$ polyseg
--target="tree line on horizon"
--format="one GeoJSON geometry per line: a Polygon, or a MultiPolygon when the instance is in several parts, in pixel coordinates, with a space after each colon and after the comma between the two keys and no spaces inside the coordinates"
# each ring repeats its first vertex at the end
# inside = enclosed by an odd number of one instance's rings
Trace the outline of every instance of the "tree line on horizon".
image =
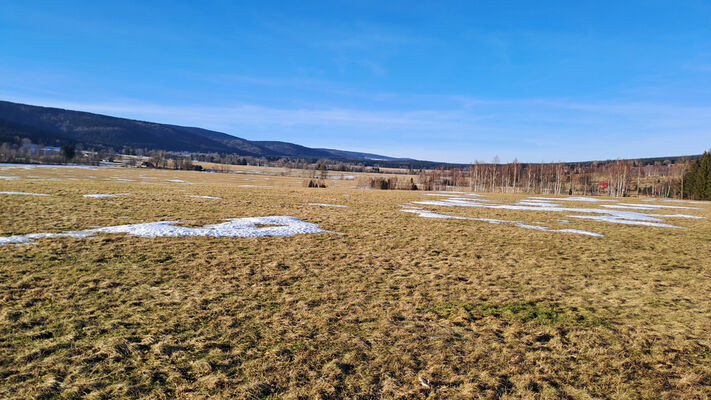
{"type": "Polygon", "coordinates": [[[419,171],[419,186],[425,190],[445,190],[450,187],[467,187],[474,191],[489,192],[551,194],[558,195],[605,195],[615,197],[642,195],[662,197],[680,197],[682,192],[684,177],[690,163],[684,159],[680,162],[658,161],[652,164],[646,164],[638,160],[617,160],[606,162],[576,163],[549,163],[523,164],[516,161],[504,164],[475,162],[465,169],[446,169],[419,171]]]}
{"type": "Polygon", "coordinates": [[[85,150],[80,146],[64,146],[56,148],[33,144],[28,138],[16,143],[0,143],[0,162],[21,163],[43,163],[58,164],[70,162],[95,165],[102,161],[112,161],[121,157],[128,157],[126,165],[165,169],[198,170],[203,168],[193,162],[208,162],[220,164],[269,166],[317,171],[322,180],[329,171],[342,171],[417,175],[417,183],[406,177],[400,182],[397,177],[369,182],[363,186],[379,189],[428,190],[446,190],[451,187],[466,188],[475,191],[493,192],[582,195],[604,195],[616,197],[639,196],[675,197],[696,200],[711,200],[711,154],[707,151],[693,161],[684,157],[667,160],[622,160],[575,163],[520,163],[516,160],[503,164],[496,158],[490,163],[476,162],[463,167],[441,166],[437,168],[404,169],[397,171],[340,160],[311,160],[283,158],[258,158],[235,155],[178,153],[140,149],[123,149],[122,154],[116,154],[113,149],[85,150]]]}

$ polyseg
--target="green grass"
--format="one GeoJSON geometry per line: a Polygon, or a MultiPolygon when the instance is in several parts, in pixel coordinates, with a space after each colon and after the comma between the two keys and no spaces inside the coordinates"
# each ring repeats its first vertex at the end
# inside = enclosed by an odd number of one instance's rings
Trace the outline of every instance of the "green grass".
{"type": "Polygon", "coordinates": [[[565,307],[548,302],[541,302],[529,301],[527,302],[513,302],[501,304],[489,304],[485,303],[475,304],[455,304],[447,303],[434,305],[432,309],[439,317],[448,318],[465,317],[474,320],[478,320],[491,316],[502,320],[524,324],[529,323],[545,326],[581,328],[599,326],[609,326],[609,321],[605,318],[600,316],[592,308],[578,307],[565,307]]]}

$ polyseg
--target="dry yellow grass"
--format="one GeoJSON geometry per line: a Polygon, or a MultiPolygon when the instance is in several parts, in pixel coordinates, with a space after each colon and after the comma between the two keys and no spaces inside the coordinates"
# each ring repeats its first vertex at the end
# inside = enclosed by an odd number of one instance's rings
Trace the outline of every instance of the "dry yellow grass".
{"type": "MultiPolygon", "coordinates": [[[[604,238],[538,231],[474,221],[426,219],[400,212],[400,204],[425,198],[421,192],[354,190],[354,181],[339,181],[327,189],[303,189],[301,178],[128,169],[41,169],[1,171],[24,179],[0,181],[0,191],[46,192],[50,197],[0,196],[0,235],[48,232],[174,219],[194,227],[228,218],[276,215],[290,215],[344,235],[318,234],[278,238],[145,238],[104,234],[90,239],[43,238],[30,245],[0,246],[0,397],[5,398],[416,398],[708,398],[711,381],[711,206],[682,212],[707,218],[672,222],[687,229],[668,229],[576,220],[573,227],[605,234],[604,238]],[[134,195],[103,199],[83,198],[91,193],[130,193],[134,195]],[[349,208],[316,207],[306,203],[344,204],[349,208]],[[185,195],[215,195],[223,200],[191,198],[185,195]],[[166,182],[177,179],[194,184],[166,182]]],[[[506,210],[440,208],[456,215],[549,223],[562,215],[506,210]]],[[[523,196],[491,195],[495,199],[514,200],[523,196]]]]}

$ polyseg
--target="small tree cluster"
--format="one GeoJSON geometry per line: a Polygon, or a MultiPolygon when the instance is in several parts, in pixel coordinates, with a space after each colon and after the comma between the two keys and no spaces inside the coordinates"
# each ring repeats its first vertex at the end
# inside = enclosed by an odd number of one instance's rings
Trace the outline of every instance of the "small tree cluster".
{"type": "Polygon", "coordinates": [[[417,185],[412,178],[406,179],[402,179],[395,177],[377,177],[375,178],[368,178],[367,185],[359,184],[359,186],[366,186],[373,189],[386,190],[419,190],[417,185]]]}
{"type": "Polygon", "coordinates": [[[325,180],[321,179],[315,179],[317,180],[311,179],[311,180],[310,179],[306,185],[306,186],[310,188],[326,188],[326,185],[325,180]]]}
{"type": "Polygon", "coordinates": [[[688,171],[684,177],[683,184],[684,197],[697,200],[711,200],[711,153],[705,151],[704,154],[692,163],[688,171]]]}

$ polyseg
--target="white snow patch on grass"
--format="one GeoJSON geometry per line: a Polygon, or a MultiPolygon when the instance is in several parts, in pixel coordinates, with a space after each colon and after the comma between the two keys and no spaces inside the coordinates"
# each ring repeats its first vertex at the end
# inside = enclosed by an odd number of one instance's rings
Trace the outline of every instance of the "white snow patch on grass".
{"type": "Polygon", "coordinates": [[[166,221],[138,224],[123,225],[77,231],[68,231],[60,233],[38,233],[5,237],[0,237],[0,245],[15,243],[30,243],[36,239],[59,237],[86,238],[99,233],[122,233],[145,238],[164,237],[236,237],[247,238],[273,236],[278,237],[285,237],[299,234],[316,233],[333,233],[319,228],[318,225],[302,221],[297,218],[288,216],[269,216],[265,217],[239,218],[228,219],[223,223],[208,225],[197,228],[193,228],[178,226],[181,222],[171,221],[166,221]]]}
{"type": "Polygon", "coordinates": [[[570,212],[606,214],[612,218],[619,219],[649,221],[661,221],[660,216],[645,214],[640,212],[604,209],[581,208],[553,206],[547,204],[529,205],[483,203],[475,201],[465,201],[454,199],[448,199],[440,201],[431,201],[429,200],[412,202],[413,204],[458,207],[475,207],[495,209],[505,209],[521,211],[561,212],[570,212]]]}
{"type": "Polygon", "coordinates": [[[604,199],[600,199],[588,197],[531,197],[528,199],[541,200],[565,201],[582,202],[613,202],[618,200],[604,199]]]}
{"type": "Polygon", "coordinates": [[[601,205],[601,207],[610,208],[633,209],[642,209],[646,210],[663,209],[700,209],[696,207],[676,206],[668,205],[646,204],[622,203],[611,205],[601,205]]]}
{"type": "Polygon", "coordinates": [[[223,199],[220,197],[209,196],[201,195],[186,195],[186,197],[196,198],[209,199],[223,199]]]}
{"type": "Polygon", "coordinates": [[[521,200],[516,203],[516,204],[521,205],[531,206],[546,207],[562,207],[563,205],[558,203],[554,203],[541,200],[521,200]]]}
{"type": "MultiPolygon", "coordinates": [[[[423,218],[449,219],[468,220],[484,222],[495,224],[511,224],[520,228],[536,230],[548,232],[556,232],[578,234],[597,237],[602,237],[605,235],[587,231],[575,229],[552,229],[542,225],[531,225],[518,221],[503,220],[487,218],[476,218],[456,216],[442,214],[417,208],[406,208],[399,211],[403,212],[414,213],[423,218]]],[[[534,224],[541,224],[543,223],[537,222],[534,224]]]]}
{"type": "Polygon", "coordinates": [[[20,178],[16,176],[0,176],[0,180],[16,180],[20,178]]]}
{"type": "Polygon", "coordinates": [[[665,199],[664,202],[686,203],[695,204],[709,204],[709,202],[699,201],[690,200],[672,199],[665,199]]]}
{"type": "MultiPolygon", "coordinates": [[[[567,207],[550,201],[552,200],[597,202],[598,201],[613,201],[615,200],[597,199],[582,197],[559,198],[541,197],[534,197],[511,204],[502,204],[480,199],[449,196],[447,199],[415,201],[410,204],[455,207],[477,207],[495,209],[504,209],[520,211],[557,212],[568,212],[590,214],[603,214],[601,215],[570,215],[574,218],[613,223],[669,228],[681,228],[664,222],[663,218],[683,218],[698,219],[703,218],[684,214],[662,215],[644,213],[640,211],[652,211],[666,208],[677,209],[689,209],[689,207],[625,203],[600,205],[604,208],[585,208],[567,207]],[[621,208],[635,211],[618,210],[621,208]]],[[[530,229],[540,229],[540,226],[528,225],[513,221],[508,223],[518,224],[519,227],[530,229]]],[[[547,228],[543,230],[553,230],[547,228]]]]}
{"type": "Polygon", "coordinates": [[[53,169],[58,168],[75,168],[93,170],[97,170],[97,166],[81,165],[60,165],[38,164],[20,164],[4,163],[0,163],[0,166],[3,170],[8,169],[16,168],[21,169],[27,169],[27,170],[35,168],[49,168],[53,169]]]}
{"type": "Polygon", "coordinates": [[[604,237],[604,235],[588,231],[576,229],[560,229],[554,231],[558,232],[569,233],[579,234],[597,237],[604,237]]]}
{"type": "Polygon", "coordinates": [[[343,208],[347,208],[347,206],[343,205],[338,205],[322,203],[308,203],[308,205],[326,207],[334,207],[343,208]]]}
{"type": "Polygon", "coordinates": [[[21,192],[0,192],[0,194],[13,195],[19,195],[38,196],[51,196],[48,194],[35,193],[21,192]]]}
{"type": "Polygon", "coordinates": [[[130,193],[119,193],[115,194],[87,194],[83,195],[83,197],[90,198],[107,198],[119,196],[128,196],[133,195],[130,193]]]}
{"type": "Polygon", "coordinates": [[[665,218],[677,218],[696,219],[705,219],[705,217],[691,215],[683,214],[666,214],[662,215],[659,216],[663,216],[665,218]]]}
{"type": "Polygon", "coordinates": [[[575,218],[606,222],[613,223],[631,225],[636,225],[656,227],[673,228],[682,228],[680,227],[663,223],[647,221],[645,220],[635,220],[625,219],[614,216],[579,215],[578,215],[568,215],[568,217],[575,218]]]}
{"type": "Polygon", "coordinates": [[[415,208],[409,208],[405,209],[401,209],[400,212],[414,213],[421,217],[425,218],[448,219],[453,219],[466,220],[471,218],[464,217],[447,215],[434,212],[415,208]]]}

